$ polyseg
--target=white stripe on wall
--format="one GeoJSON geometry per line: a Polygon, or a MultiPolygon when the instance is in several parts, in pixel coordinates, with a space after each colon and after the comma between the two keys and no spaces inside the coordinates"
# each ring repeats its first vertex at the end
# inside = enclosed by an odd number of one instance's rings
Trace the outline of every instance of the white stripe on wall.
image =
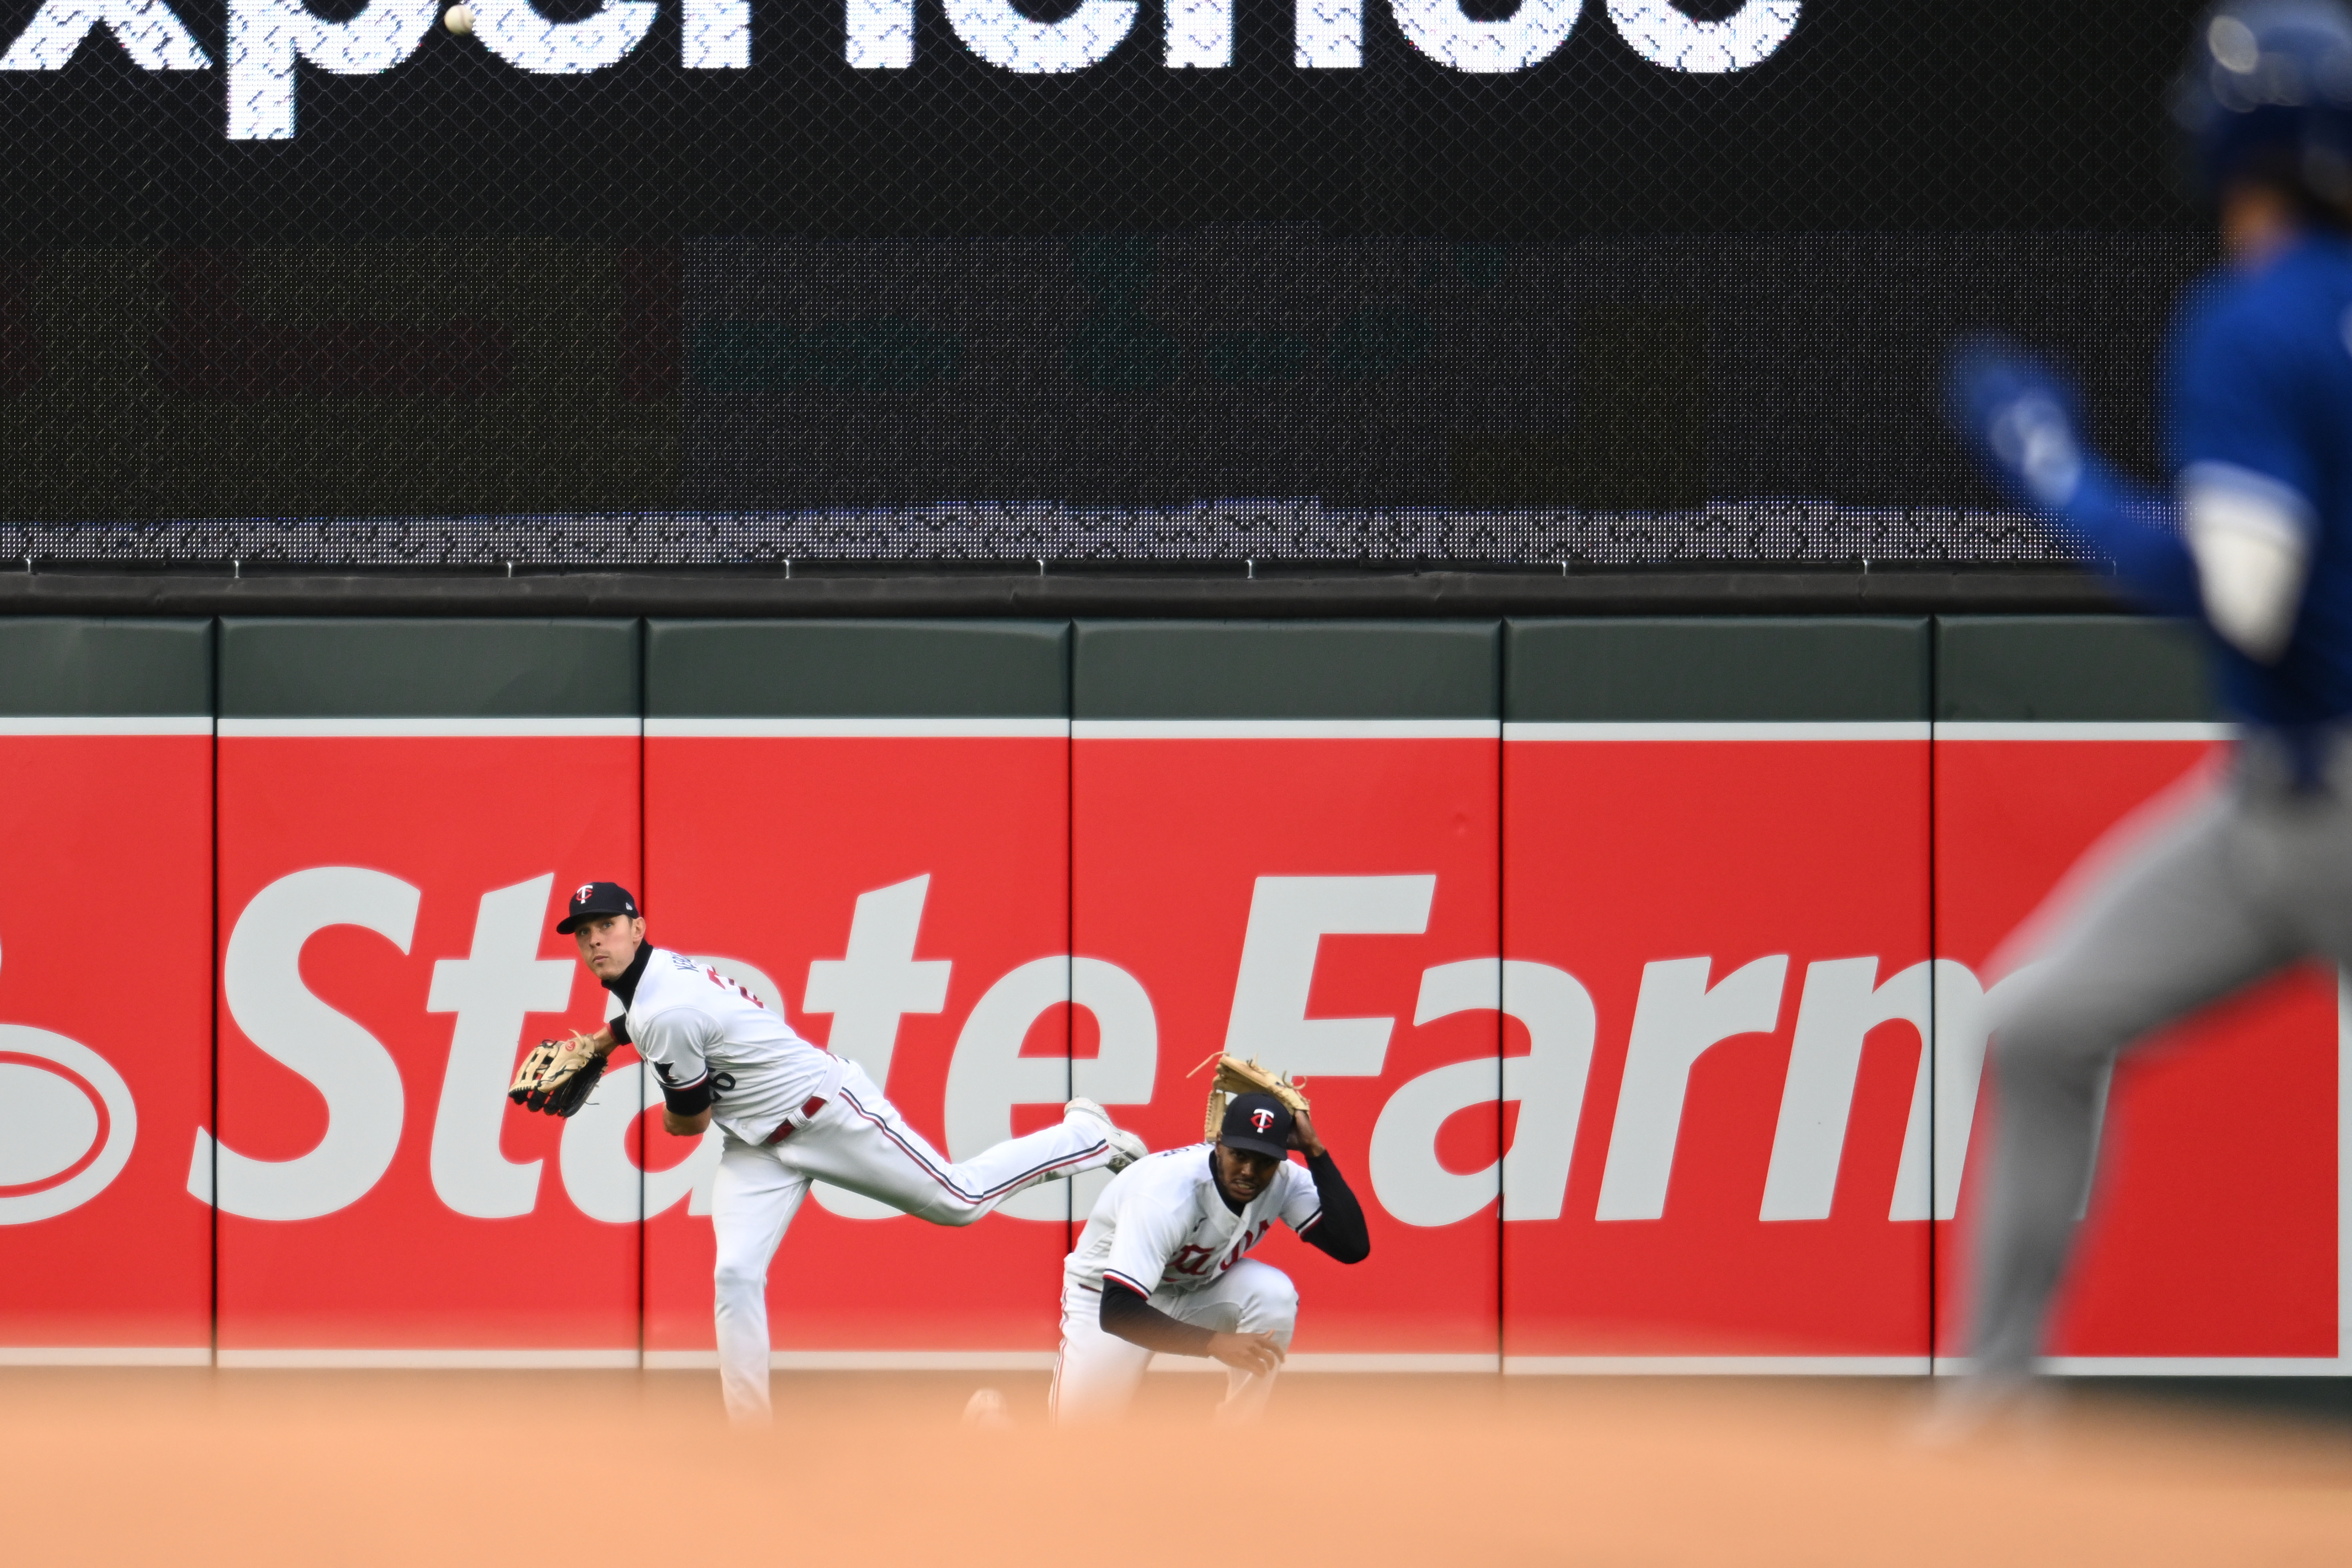
{"type": "MultiPolygon", "coordinates": [[[[959,1372],[1052,1372],[1056,1357],[1053,1352],[927,1351],[780,1351],[771,1354],[771,1367],[780,1371],[959,1372]]],[[[1293,1354],[1285,1363],[1285,1371],[1327,1373],[1445,1373],[1494,1375],[1498,1369],[1498,1358],[1491,1354],[1293,1354]]],[[[644,1356],[646,1370],[714,1370],[718,1364],[716,1351],[647,1351],[644,1356]]],[[[1160,1373],[1224,1372],[1223,1364],[1202,1357],[1154,1356],[1150,1368],[1160,1373]]]]}
{"type": "MultiPolygon", "coordinates": [[[[1053,1371],[1056,1357],[1054,1352],[919,1351],[782,1351],[772,1353],[771,1366],[779,1371],[870,1371],[891,1372],[952,1371],[1053,1371]]],[[[709,1353],[710,1365],[716,1365],[715,1353],[709,1353]]]]}
{"type": "Polygon", "coordinates": [[[2231,724],[2199,722],[1937,722],[1934,733],[1938,740],[1983,741],[2226,742],[2236,737],[2237,727],[2231,724]]]}
{"type": "Polygon", "coordinates": [[[205,1367],[213,1364],[213,1351],[206,1346],[168,1347],[103,1346],[94,1347],[0,1346],[0,1366],[21,1367],[57,1366],[89,1367],[205,1367]]]}
{"type": "MultiPolygon", "coordinates": [[[[2352,1363],[2337,1357],[2128,1356],[2060,1356],[2048,1358],[2042,1364],[2047,1371],[2066,1376],[2352,1376],[2352,1363]]],[[[1965,1357],[1937,1357],[1934,1365],[1937,1376],[1952,1376],[1965,1374],[1969,1365],[1965,1357]]]]}
{"type": "Polygon", "coordinates": [[[0,716],[0,737],[211,736],[214,732],[214,719],[208,716],[0,716]]]}
{"type": "Polygon", "coordinates": [[[641,732],[642,720],[635,716],[510,717],[488,718],[433,717],[383,718],[332,717],[269,718],[224,717],[218,720],[218,733],[223,738],[636,737],[641,732]]]}
{"type": "Polygon", "coordinates": [[[1725,721],[1531,722],[1511,721],[1502,727],[1506,741],[1570,742],[1709,741],[1926,741],[1931,737],[1931,726],[1926,721],[1725,721]]]}
{"type": "MultiPolygon", "coordinates": [[[[780,1351],[772,1352],[770,1362],[772,1370],[812,1372],[1052,1372],[1057,1357],[1054,1352],[926,1351],[780,1351]]],[[[646,1351],[643,1364],[647,1371],[713,1371],[719,1365],[716,1350],[696,1351],[646,1351]]]]}
{"type": "MultiPolygon", "coordinates": [[[[1500,1358],[1491,1354],[1385,1354],[1305,1353],[1289,1354],[1282,1364],[1285,1373],[1368,1374],[1462,1374],[1492,1375],[1498,1372],[1500,1358]]],[[[1155,1354],[1150,1370],[1171,1373],[1225,1373],[1225,1365],[1211,1359],[1155,1354]]]]}
{"type": "Polygon", "coordinates": [[[647,718],[644,726],[647,738],[856,738],[886,737],[1066,738],[1071,722],[1064,717],[743,717],[647,718]]]}
{"type": "MultiPolygon", "coordinates": [[[[841,1351],[781,1350],[771,1353],[771,1368],[781,1371],[926,1372],[995,1371],[1000,1372],[1053,1371],[1056,1354],[1047,1351],[841,1351]]],[[[644,1362],[646,1370],[715,1370],[719,1364],[716,1351],[646,1351],[644,1362]]]]}
{"type": "Polygon", "coordinates": [[[1929,1373],[1929,1358],[1924,1354],[1909,1356],[1834,1355],[1688,1355],[1504,1356],[1502,1365],[1504,1375],[1692,1375],[1923,1376],[1929,1373]]]}
{"type": "Polygon", "coordinates": [[[1169,739],[1181,740],[1269,739],[1495,739],[1502,727],[1496,719],[1281,719],[1261,720],[1217,719],[1077,719],[1070,724],[1073,739],[1116,740],[1169,739]]]}
{"type": "Polygon", "coordinates": [[[514,1349],[289,1348],[285,1349],[223,1349],[217,1353],[216,1364],[225,1369],[527,1370],[594,1369],[636,1370],[641,1361],[636,1349],[514,1349]]]}
{"type": "MultiPolygon", "coordinates": [[[[1507,1376],[1583,1375],[1734,1376],[1920,1376],[1931,1372],[1926,1356],[1726,1356],[1720,1355],[1503,1356],[1444,1354],[1302,1354],[1285,1362],[1287,1372],[1343,1374],[1500,1374],[1507,1376]]],[[[717,1352],[602,1350],[322,1349],[222,1350],[215,1363],[224,1369],[380,1370],[716,1370],[717,1352]]],[[[966,1351],[777,1351],[770,1358],[775,1370],[814,1372],[1051,1372],[1054,1353],[966,1351]]],[[[2053,1358],[2049,1370],[2070,1376],[2352,1376],[2352,1360],[2331,1357],[2077,1357],[2053,1358]]],[[[205,1347],[0,1346],[0,1367],[205,1367],[215,1364],[215,1354],[205,1347]]],[[[1165,1373],[1222,1373],[1222,1364],[1203,1358],[1158,1356],[1151,1370],[1165,1373]]],[[[1931,1367],[1936,1376],[1958,1375],[1967,1369],[1963,1358],[1937,1357],[1931,1367]]]]}
{"type": "MultiPolygon", "coordinates": [[[[1928,1375],[1931,1365],[1927,1356],[1505,1356],[1502,1369],[1506,1375],[1928,1375]]],[[[2352,1363],[2328,1357],[2118,1357],[2082,1356],[2050,1358],[2047,1369],[2063,1375],[2211,1376],[2352,1375],[2352,1363]]],[[[1954,1376],[1967,1372],[1965,1358],[1936,1357],[1931,1364],[1935,1376],[1954,1376]]]]}

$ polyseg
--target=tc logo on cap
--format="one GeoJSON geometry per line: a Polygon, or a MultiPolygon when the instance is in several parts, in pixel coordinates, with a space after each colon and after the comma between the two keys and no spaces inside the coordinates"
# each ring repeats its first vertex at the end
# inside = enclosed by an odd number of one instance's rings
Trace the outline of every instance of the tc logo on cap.
{"type": "Polygon", "coordinates": [[[1262,1134],[1267,1132],[1276,1119],[1273,1112],[1266,1109],[1258,1109],[1252,1112],[1249,1118],[1255,1130],[1262,1134]]]}
{"type": "Polygon", "coordinates": [[[582,884],[572,896],[572,902],[575,904],[586,901],[593,893],[595,884],[592,883],[582,884]]]}

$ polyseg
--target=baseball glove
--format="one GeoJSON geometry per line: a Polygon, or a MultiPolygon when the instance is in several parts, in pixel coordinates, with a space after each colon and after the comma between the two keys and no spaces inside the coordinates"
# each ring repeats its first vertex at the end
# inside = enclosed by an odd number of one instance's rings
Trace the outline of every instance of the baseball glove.
{"type": "Polygon", "coordinates": [[[1300,1091],[1301,1081],[1293,1081],[1285,1074],[1262,1067],[1254,1058],[1245,1060],[1220,1052],[1195,1067],[1189,1077],[1213,1060],[1216,1065],[1204,1114],[1204,1140],[1213,1142],[1221,1135],[1226,1105],[1231,1095],[1255,1092],[1272,1095],[1296,1113],[1308,1112],[1310,1103],[1300,1091]]]}
{"type": "Polygon", "coordinates": [[[510,1100],[529,1110],[567,1118],[579,1112],[605,1070],[606,1059],[593,1051],[587,1038],[575,1032],[568,1040],[543,1040],[526,1056],[508,1092],[510,1100]]]}

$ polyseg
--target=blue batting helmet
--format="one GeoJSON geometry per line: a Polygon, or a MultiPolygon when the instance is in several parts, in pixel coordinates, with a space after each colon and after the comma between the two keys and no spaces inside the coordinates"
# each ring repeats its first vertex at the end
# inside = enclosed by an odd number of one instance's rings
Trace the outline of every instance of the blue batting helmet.
{"type": "Polygon", "coordinates": [[[2174,117],[2193,141],[2197,184],[2210,197],[2232,179],[2250,175],[2291,185],[2333,208],[2352,208],[2352,14],[2337,0],[2221,0],[2201,18],[2174,97],[2174,117]]]}

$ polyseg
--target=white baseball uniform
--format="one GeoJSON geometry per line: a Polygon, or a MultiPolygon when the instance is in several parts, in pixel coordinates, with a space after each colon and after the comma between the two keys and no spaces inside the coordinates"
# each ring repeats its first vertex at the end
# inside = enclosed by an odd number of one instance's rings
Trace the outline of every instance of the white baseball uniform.
{"type": "Polygon", "coordinates": [[[726,1141],[710,1195],[716,1243],[715,1313],[722,1384],[729,1412],[739,1420],[766,1419],[771,1351],[765,1300],[767,1266],[814,1180],[821,1179],[940,1225],[968,1226],[1029,1185],[1103,1166],[1114,1153],[1100,1124],[1084,1115],[993,1146],[965,1163],[948,1162],[908,1125],[861,1069],[802,1039],[734,981],[686,956],[646,945],[627,973],[610,983],[614,1032],[633,1043],[660,1079],[667,1101],[691,1114],[705,1094],[726,1141]]]}
{"type": "MultiPolygon", "coordinates": [[[[1100,1196],[1065,1268],[1061,1343],[1051,1399],[1055,1421],[1078,1422],[1115,1417],[1126,1408],[1155,1353],[1104,1330],[1099,1323],[1105,1278],[1123,1283],[1169,1317],[1215,1333],[1267,1333],[1286,1351],[1295,1331],[1298,1297],[1284,1272],[1245,1256],[1279,1220],[1302,1234],[1322,1216],[1322,1201],[1307,1168],[1288,1160],[1279,1165],[1265,1188],[1236,1214],[1219,1193],[1210,1166],[1212,1145],[1202,1144],[1150,1155],[1115,1176],[1100,1196]]],[[[1252,1375],[1228,1368],[1229,1385],[1220,1417],[1246,1420],[1260,1413],[1270,1395],[1274,1374],[1252,1375]]]]}

